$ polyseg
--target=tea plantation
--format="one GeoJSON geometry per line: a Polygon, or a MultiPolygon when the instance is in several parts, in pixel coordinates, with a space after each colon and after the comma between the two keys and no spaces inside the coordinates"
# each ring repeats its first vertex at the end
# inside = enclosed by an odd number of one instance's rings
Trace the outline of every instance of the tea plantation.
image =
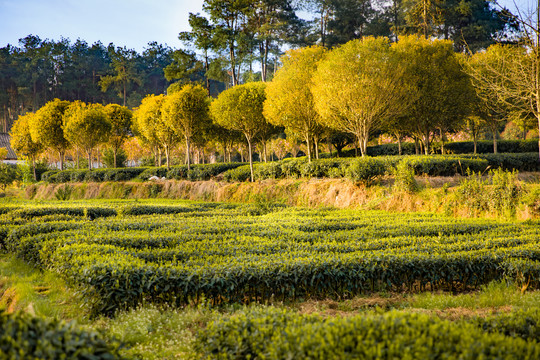
{"type": "MultiPolygon", "coordinates": [[[[311,299],[332,299],[339,301],[381,292],[408,293],[449,291],[454,293],[473,291],[493,281],[502,281],[530,289],[540,287],[540,228],[536,222],[504,222],[492,220],[458,219],[429,214],[323,209],[307,209],[272,206],[182,202],[110,201],[39,204],[33,203],[7,204],[0,209],[0,244],[3,250],[42,270],[51,271],[82,293],[94,316],[108,316],[149,303],[178,307],[203,305],[218,308],[231,305],[268,304],[293,304],[311,299]]],[[[199,333],[198,353],[210,358],[292,358],[328,358],[329,353],[342,354],[333,358],[391,358],[412,351],[409,358],[432,353],[434,358],[460,357],[537,358],[539,354],[537,312],[527,315],[527,323],[520,324],[520,317],[511,318],[526,336],[506,335],[498,330],[510,322],[498,322],[487,331],[477,324],[464,326],[426,316],[392,313],[331,320],[315,316],[305,316],[271,307],[218,319],[199,333]],[[442,331],[456,338],[438,345],[442,331]],[[471,341],[460,340],[466,333],[471,334],[471,341]],[[303,339],[299,334],[310,334],[311,340],[303,339]],[[322,337],[325,345],[312,343],[322,337]]]]}

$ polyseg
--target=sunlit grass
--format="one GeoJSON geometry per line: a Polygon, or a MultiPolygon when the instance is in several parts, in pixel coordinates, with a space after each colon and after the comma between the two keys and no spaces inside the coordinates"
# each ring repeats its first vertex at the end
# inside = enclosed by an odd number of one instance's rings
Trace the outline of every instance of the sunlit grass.
{"type": "Polygon", "coordinates": [[[198,331],[210,321],[218,316],[218,312],[205,307],[179,309],[175,309],[165,306],[146,305],[126,312],[118,313],[114,319],[102,318],[95,322],[94,327],[105,331],[107,335],[119,339],[127,346],[126,355],[136,356],[145,359],[188,359],[196,357],[192,346],[198,331]]]}
{"type": "Polygon", "coordinates": [[[76,319],[80,322],[84,322],[86,312],[84,302],[76,293],[65,284],[65,282],[56,275],[47,271],[40,271],[11,256],[5,255],[0,255],[0,308],[11,312],[16,311],[24,311],[32,313],[36,315],[51,318],[68,319],[66,320],[76,319]]]}
{"type": "Polygon", "coordinates": [[[522,293],[514,284],[510,284],[503,281],[492,282],[482,287],[479,291],[471,293],[457,294],[458,295],[432,293],[428,292],[412,296],[404,305],[411,308],[438,309],[442,310],[450,308],[456,308],[460,307],[470,309],[495,308],[507,306],[511,306],[517,308],[528,309],[540,306],[540,291],[529,291],[522,293]]]}

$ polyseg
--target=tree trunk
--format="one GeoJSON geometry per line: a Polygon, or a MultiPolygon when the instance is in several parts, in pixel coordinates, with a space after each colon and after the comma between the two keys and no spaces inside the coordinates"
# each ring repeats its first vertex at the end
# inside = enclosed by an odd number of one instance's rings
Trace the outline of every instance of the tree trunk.
{"type": "Polygon", "coordinates": [[[115,148],[113,148],[113,155],[114,161],[113,159],[114,163],[113,164],[114,168],[115,168],[119,167],[117,165],[117,149],[115,148]]]}
{"type": "MultiPolygon", "coordinates": [[[[535,89],[536,101],[536,116],[538,120],[539,135],[540,133],[540,28],[539,30],[540,24],[540,0],[537,1],[536,18],[536,27],[535,31],[536,39],[536,43],[534,49],[536,57],[535,67],[536,73],[535,89]]],[[[539,138],[539,150],[540,148],[540,136],[539,138]]],[[[540,151],[539,154],[540,157],[540,151]]]]}
{"type": "Polygon", "coordinates": [[[474,131],[473,134],[473,154],[477,154],[477,135],[474,131]]]}
{"type": "Polygon", "coordinates": [[[77,168],[79,171],[80,167],[80,160],[79,162],[80,158],[79,150],[77,147],[76,154],[77,168]]]}
{"type": "Polygon", "coordinates": [[[248,152],[250,168],[251,182],[254,182],[254,174],[252,156],[252,152],[251,139],[246,134],[246,138],[248,143],[248,152]]]}
{"type": "Polygon", "coordinates": [[[307,147],[306,145],[307,150],[308,162],[311,162],[311,148],[310,148],[311,146],[309,136],[308,134],[306,137],[306,143],[307,147]]]}
{"type": "Polygon", "coordinates": [[[319,158],[319,152],[318,143],[318,139],[315,138],[314,141],[315,152],[315,156],[318,161],[319,158]]]}
{"type": "Polygon", "coordinates": [[[497,135],[497,131],[495,127],[492,127],[493,143],[494,154],[496,154],[498,153],[497,135]]]}
{"type": "Polygon", "coordinates": [[[420,152],[419,147],[419,143],[418,138],[415,137],[414,142],[415,140],[415,154],[418,155],[419,155],[420,152]]]}
{"type": "Polygon", "coordinates": [[[90,149],[91,150],[87,150],[88,160],[88,169],[91,170],[92,170],[92,150],[90,149]]]}
{"type": "Polygon", "coordinates": [[[185,137],[186,141],[186,159],[188,171],[190,170],[191,161],[190,156],[190,142],[188,137],[185,137]]]}
{"type": "Polygon", "coordinates": [[[267,80],[267,76],[268,58],[269,44],[269,40],[265,40],[264,43],[264,51],[263,60],[261,66],[261,72],[262,82],[266,82],[267,80]]]}
{"type": "Polygon", "coordinates": [[[330,138],[330,136],[327,136],[326,140],[328,149],[328,153],[330,154],[330,158],[334,157],[333,156],[332,151],[332,146],[330,138]]]}
{"type": "Polygon", "coordinates": [[[237,79],[236,67],[234,49],[234,44],[231,44],[229,47],[230,56],[231,64],[231,71],[232,71],[231,75],[232,81],[232,85],[235,86],[238,84],[237,79]]]}
{"type": "Polygon", "coordinates": [[[64,151],[59,151],[60,163],[60,170],[64,170],[64,151]]]}
{"type": "Polygon", "coordinates": [[[170,147],[171,146],[167,145],[164,147],[166,159],[166,164],[167,170],[170,170],[170,147]]]}
{"type": "Polygon", "coordinates": [[[33,171],[34,180],[37,181],[37,177],[35,160],[35,156],[32,156],[31,159],[33,171]]]}
{"type": "Polygon", "coordinates": [[[424,135],[422,143],[423,141],[423,143],[425,154],[425,155],[429,155],[429,148],[430,150],[429,141],[429,133],[428,133],[424,135]]]}
{"type": "Polygon", "coordinates": [[[402,147],[402,138],[400,134],[397,135],[398,147],[398,154],[401,156],[403,154],[402,147]]]}
{"type": "Polygon", "coordinates": [[[209,65],[208,57],[208,53],[209,52],[205,51],[205,74],[207,93],[208,91],[208,96],[211,96],[210,87],[210,82],[208,77],[209,65]]]}

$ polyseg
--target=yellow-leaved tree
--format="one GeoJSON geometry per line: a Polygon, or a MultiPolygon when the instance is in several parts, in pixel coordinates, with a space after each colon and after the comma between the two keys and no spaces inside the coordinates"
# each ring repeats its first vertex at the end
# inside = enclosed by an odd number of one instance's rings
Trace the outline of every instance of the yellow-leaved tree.
{"type": "Polygon", "coordinates": [[[350,133],[357,137],[362,156],[366,155],[366,149],[370,134],[375,130],[380,128],[384,120],[396,114],[400,114],[401,109],[407,106],[407,98],[401,84],[401,72],[391,48],[389,40],[385,38],[366,37],[360,40],[353,40],[333,50],[320,62],[313,78],[312,92],[316,109],[320,116],[320,121],[325,125],[336,130],[350,133]]]}
{"type": "Polygon", "coordinates": [[[249,158],[251,177],[251,181],[254,181],[252,148],[254,140],[258,133],[266,124],[266,120],[263,114],[263,104],[266,98],[265,93],[265,84],[260,82],[254,82],[235,86],[221,93],[216,100],[211,103],[210,110],[213,120],[219,125],[228,129],[242,132],[246,138],[248,145],[249,158]]]}
{"type": "Polygon", "coordinates": [[[132,119],[133,115],[131,110],[126,107],[115,104],[107,104],[104,109],[108,120],[111,125],[111,130],[107,142],[113,152],[114,162],[114,167],[118,167],[117,160],[117,155],[122,146],[129,136],[131,131],[132,119]]]}
{"type": "Polygon", "coordinates": [[[147,95],[142,101],[139,107],[134,110],[132,128],[135,134],[143,146],[151,149],[155,159],[155,166],[161,166],[161,146],[157,137],[157,131],[158,119],[161,115],[161,104],[164,98],[164,95],[154,96],[156,95],[147,95]]]}
{"type": "Polygon", "coordinates": [[[19,154],[28,157],[31,163],[33,171],[34,180],[37,180],[36,170],[35,167],[36,157],[43,151],[43,147],[40,143],[33,141],[30,132],[30,123],[32,123],[32,118],[36,116],[35,113],[30,112],[21,116],[14,122],[14,123],[11,129],[10,136],[11,147],[19,154]]]}
{"type": "Polygon", "coordinates": [[[64,114],[70,103],[67,101],[62,101],[58,99],[55,99],[47,103],[36,112],[35,116],[29,117],[29,124],[32,141],[41,144],[43,147],[52,149],[57,152],[58,152],[60,161],[60,169],[63,170],[64,156],[67,149],[69,148],[70,144],[64,134],[63,126],[64,118],[64,114]]]}
{"type": "Polygon", "coordinates": [[[471,101],[475,97],[471,84],[469,76],[464,72],[458,56],[454,51],[452,42],[447,40],[434,40],[412,35],[401,37],[398,42],[392,44],[392,48],[403,70],[401,86],[405,91],[408,101],[407,106],[401,108],[400,120],[406,123],[405,127],[417,138],[421,141],[424,147],[425,155],[429,154],[433,134],[437,131],[441,137],[442,150],[444,154],[444,145],[445,133],[458,127],[469,114],[471,101]]]}
{"type": "Polygon", "coordinates": [[[170,152],[172,147],[177,144],[180,138],[175,130],[167,124],[163,115],[163,104],[165,100],[165,95],[148,95],[142,100],[141,105],[135,110],[135,118],[137,125],[136,127],[138,131],[148,143],[156,145],[164,149],[166,157],[166,164],[168,170],[170,167],[170,152]]]}
{"type": "Polygon", "coordinates": [[[313,75],[317,68],[317,64],[326,56],[326,48],[319,46],[313,46],[305,48],[290,50],[281,58],[282,66],[276,73],[272,81],[267,85],[266,92],[267,99],[264,104],[264,114],[270,123],[280,126],[284,126],[288,134],[292,134],[306,142],[308,161],[312,160],[311,143],[323,129],[318,111],[316,111],[313,96],[311,91],[313,75]]]}
{"type": "Polygon", "coordinates": [[[66,138],[74,145],[86,152],[88,159],[88,169],[92,170],[92,152],[98,145],[106,141],[111,132],[111,125],[108,120],[103,106],[99,104],[86,104],[83,102],[75,101],[67,109],[64,116],[64,130],[66,138]]]}
{"type": "Polygon", "coordinates": [[[184,138],[186,145],[186,159],[189,171],[191,163],[190,152],[190,147],[193,136],[198,132],[201,132],[211,121],[209,115],[209,99],[207,95],[207,90],[200,85],[186,84],[180,90],[167,96],[163,104],[163,115],[165,124],[170,128],[176,131],[177,135],[184,138]]]}

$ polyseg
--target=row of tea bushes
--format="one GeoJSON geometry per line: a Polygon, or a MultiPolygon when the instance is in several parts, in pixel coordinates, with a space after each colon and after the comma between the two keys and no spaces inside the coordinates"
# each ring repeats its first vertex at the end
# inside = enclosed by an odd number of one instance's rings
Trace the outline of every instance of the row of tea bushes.
{"type": "Polygon", "coordinates": [[[209,180],[228,170],[244,165],[243,163],[218,163],[214,164],[200,164],[192,165],[189,171],[187,165],[175,166],[168,169],[162,167],[150,168],[135,167],[131,168],[103,169],[83,170],[51,170],[46,172],[41,176],[41,180],[54,183],[81,182],[127,181],[138,179],[146,181],[153,176],[169,179],[198,181],[209,180]]]}
{"type": "Polygon", "coordinates": [[[0,312],[0,359],[27,359],[54,360],[63,359],[70,360],[81,359],[104,360],[127,359],[120,354],[121,344],[113,339],[106,339],[97,332],[79,329],[75,324],[56,320],[49,320],[31,316],[26,314],[9,314],[0,312]]]}
{"type": "MultiPolygon", "coordinates": [[[[242,311],[232,316],[225,316],[211,323],[199,333],[196,343],[197,350],[207,359],[389,359],[534,359],[540,358],[540,344],[535,339],[507,336],[504,331],[499,332],[495,326],[488,332],[473,324],[462,321],[455,323],[424,314],[415,314],[393,311],[383,314],[371,313],[349,317],[332,317],[326,318],[316,315],[303,315],[276,308],[256,308],[242,311]]],[[[528,326],[538,329],[538,321],[528,326]]]]}
{"type": "MultiPolygon", "coordinates": [[[[538,139],[532,139],[530,140],[497,140],[497,148],[499,153],[538,153],[539,149],[538,139]]],[[[460,141],[445,143],[444,147],[447,154],[473,154],[474,150],[474,141],[460,141]]],[[[399,145],[396,143],[367,146],[367,155],[372,156],[380,156],[399,155],[399,145]]],[[[477,142],[477,154],[492,154],[494,149],[492,140],[481,140],[477,142]]],[[[415,155],[416,151],[414,143],[404,142],[402,145],[402,155],[415,155]]],[[[440,143],[434,143],[431,147],[432,153],[441,154],[440,143]]],[[[343,151],[342,157],[351,157],[355,156],[355,149],[343,151]]],[[[326,152],[323,156],[330,156],[326,152]]]]}
{"type": "MultiPolygon", "coordinates": [[[[390,156],[388,157],[376,157],[329,159],[314,160],[308,163],[305,158],[291,159],[286,159],[279,162],[255,164],[254,175],[257,180],[285,178],[334,178],[345,177],[355,181],[368,183],[381,176],[393,174],[398,163],[403,161],[413,168],[416,175],[439,176],[452,176],[458,174],[465,174],[469,171],[474,172],[484,172],[490,164],[486,159],[478,158],[451,156],[390,156]]],[[[248,165],[224,172],[224,180],[229,181],[245,181],[250,178],[250,169],[248,165]]]]}
{"type": "Polygon", "coordinates": [[[91,222],[84,218],[67,221],[35,222],[14,227],[4,240],[7,250],[35,266],[49,268],[77,285],[95,300],[95,311],[112,315],[117,309],[136,307],[141,302],[171,302],[181,305],[198,301],[203,297],[215,303],[266,301],[271,299],[287,301],[302,297],[352,296],[378,290],[408,291],[472,289],[496,279],[528,279],[530,288],[540,285],[540,251],[537,245],[539,231],[534,224],[499,223],[486,220],[459,220],[429,215],[327,210],[299,210],[290,208],[260,216],[247,216],[240,207],[225,207],[218,205],[208,209],[198,203],[188,211],[180,208],[172,214],[159,206],[133,209],[126,207],[120,217],[97,218],[91,222]]]}
{"type": "MultiPolygon", "coordinates": [[[[459,155],[401,156],[390,156],[355,158],[340,158],[315,160],[308,162],[306,158],[290,158],[275,162],[263,163],[255,163],[254,168],[254,175],[257,180],[287,178],[336,178],[345,177],[355,181],[368,183],[381,176],[394,174],[398,163],[405,162],[413,169],[416,175],[435,176],[452,176],[458,174],[464,175],[470,172],[484,172],[488,169],[494,169],[499,168],[507,170],[528,171],[540,171],[540,162],[538,158],[538,153],[530,153],[510,154],[459,155]]],[[[248,165],[241,163],[219,163],[217,164],[193,165],[189,171],[186,166],[180,166],[172,167],[169,171],[165,168],[132,168],[110,169],[50,171],[43,174],[42,180],[55,183],[82,182],[127,181],[137,179],[145,181],[154,176],[169,179],[199,181],[208,180],[222,175],[225,181],[247,181],[250,177],[250,169],[248,165]]]]}

